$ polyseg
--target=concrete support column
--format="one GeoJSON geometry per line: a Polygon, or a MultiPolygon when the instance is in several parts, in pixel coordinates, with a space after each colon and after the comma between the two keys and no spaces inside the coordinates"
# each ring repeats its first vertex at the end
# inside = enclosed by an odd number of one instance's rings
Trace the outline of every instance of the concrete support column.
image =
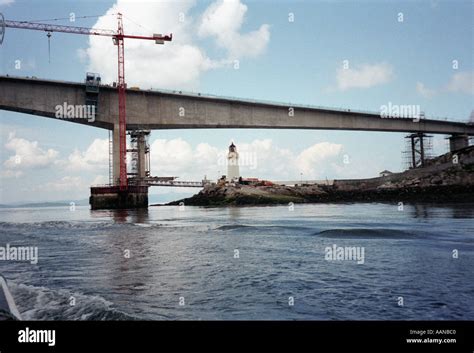
{"type": "Polygon", "coordinates": [[[146,176],[146,161],[145,157],[146,151],[146,139],[144,134],[140,134],[138,137],[137,141],[138,157],[138,177],[143,178],[146,176]]]}
{"type": "Polygon", "coordinates": [[[119,185],[120,173],[120,145],[119,124],[117,123],[114,124],[113,135],[113,177],[114,185],[119,185]]]}
{"type": "Polygon", "coordinates": [[[449,137],[450,146],[450,150],[451,152],[462,149],[469,146],[469,139],[468,135],[464,134],[454,134],[449,137]]]}

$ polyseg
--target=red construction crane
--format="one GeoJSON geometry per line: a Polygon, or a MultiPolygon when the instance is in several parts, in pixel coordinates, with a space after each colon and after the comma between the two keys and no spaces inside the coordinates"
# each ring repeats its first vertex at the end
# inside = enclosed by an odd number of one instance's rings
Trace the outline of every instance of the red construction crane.
{"type": "Polygon", "coordinates": [[[4,20],[4,27],[45,31],[49,36],[51,32],[60,32],[76,34],[88,35],[107,36],[112,37],[114,43],[118,48],[118,79],[117,84],[119,100],[119,130],[120,152],[119,165],[120,163],[120,190],[126,190],[128,185],[127,178],[126,155],[126,96],[125,92],[126,88],[125,79],[124,54],[124,38],[135,39],[154,40],[156,44],[164,44],[164,41],[172,41],[172,34],[168,35],[155,34],[152,36],[146,36],[128,35],[124,34],[122,18],[122,13],[117,13],[118,25],[117,31],[112,30],[96,29],[82,27],[47,24],[24,21],[16,21],[4,20]]]}

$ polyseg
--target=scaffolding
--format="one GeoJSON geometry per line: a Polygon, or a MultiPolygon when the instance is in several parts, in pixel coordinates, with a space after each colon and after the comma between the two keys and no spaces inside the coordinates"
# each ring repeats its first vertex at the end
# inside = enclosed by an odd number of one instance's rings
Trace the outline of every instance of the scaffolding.
{"type": "Polygon", "coordinates": [[[138,181],[142,180],[146,178],[150,177],[150,153],[149,142],[150,130],[133,130],[128,132],[130,139],[130,148],[126,150],[131,154],[130,163],[130,172],[126,173],[131,177],[134,178],[138,181]]]}
{"type": "Polygon", "coordinates": [[[433,158],[432,147],[433,149],[432,140],[433,136],[427,135],[423,133],[414,133],[405,137],[406,141],[406,147],[404,152],[403,150],[404,164],[405,169],[410,169],[417,168],[425,166],[425,165],[428,160],[433,158]]]}

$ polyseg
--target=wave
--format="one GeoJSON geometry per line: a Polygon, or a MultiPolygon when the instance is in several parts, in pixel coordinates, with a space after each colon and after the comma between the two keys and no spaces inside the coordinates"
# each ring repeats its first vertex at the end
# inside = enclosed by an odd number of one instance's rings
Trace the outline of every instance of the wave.
{"type": "Polygon", "coordinates": [[[76,293],[66,290],[54,290],[44,287],[39,287],[30,285],[20,284],[10,281],[10,289],[20,312],[23,320],[93,320],[97,321],[102,320],[138,320],[138,318],[120,311],[113,307],[114,304],[99,296],[76,293]],[[71,305],[73,297],[75,304],[71,305]]]}
{"type": "Polygon", "coordinates": [[[296,226],[292,226],[270,225],[262,225],[256,226],[252,225],[232,224],[228,225],[223,225],[216,228],[213,230],[219,230],[223,231],[232,230],[242,230],[246,229],[250,230],[253,229],[257,229],[261,231],[269,230],[282,229],[286,229],[295,231],[298,230],[308,230],[308,228],[306,227],[296,226]]]}
{"type": "Polygon", "coordinates": [[[383,228],[352,228],[350,229],[332,229],[320,231],[313,234],[315,235],[328,238],[347,238],[345,239],[355,238],[359,239],[363,238],[367,238],[402,239],[409,239],[419,237],[421,233],[415,233],[412,231],[408,232],[403,230],[383,228]]]}
{"type": "Polygon", "coordinates": [[[44,222],[0,222],[0,229],[7,230],[15,229],[18,230],[26,230],[49,229],[75,229],[80,230],[97,229],[101,230],[115,227],[122,228],[125,226],[132,227],[149,228],[162,227],[162,224],[146,223],[126,223],[104,222],[76,221],[71,222],[69,221],[46,221],[44,222]]]}
{"type": "Polygon", "coordinates": [[[75,222],[63,221],[46,221],[44,222],[0,222],[0,229],[36,229],[40,228],[45,229],[93,229],[100,228],[113,227],[115,223],[109,222],[83,222],[79,221],[75,222]]]}
{"type": "Polygon", "coordinates": [[[220,226],[214,229],[217,230],[224,230],[222,231],[229,230],[233,230],[247,228],[257,228],[253,226],[243,225],[235,224],[233,225],[226,225],[220,226]]]}

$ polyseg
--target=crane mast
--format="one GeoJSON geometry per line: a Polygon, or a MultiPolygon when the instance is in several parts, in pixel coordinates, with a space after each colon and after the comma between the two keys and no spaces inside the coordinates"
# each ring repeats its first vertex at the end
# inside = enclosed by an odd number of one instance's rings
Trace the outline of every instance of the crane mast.
{"type": "Polygon", "coordinates": [[[119,129],[120,159],[120,190],[125,190],[127,186],[126,151],[126,92],[124,58],[124,45],[122,16],[119,12],[118,17],[118,29],[117,34],[114,38],[118,49],[118,79],[117,86],[118,84],[119,116],[119,129]]]}
{"type": "Polygon", "coordinates": [[[18,21],[4,20],[4,27],[44,31],[48,33],[57,32],[86,35],[92,35],[112,37],[114,44],[117,45],[118,52],[118,78],[117,82],[119,109],[119,148],[120,146],[119,159],[120,171],[119,182],[120,190],[126,190],[128,186],[126,159],[126,87],[125,77],[124,39],[128,38],[131,39],[154,40],[156,44],[164,44],[165,41],[172,41],[172,34],[163,36],[160,34],[155,34],[151,36],[128,35],[124,33],[122,17],[122,13],[118,13],[117,18],[118,24],[117,31],[105,29],[97,29],[73,26],[57,25],[24,21],[18,21]]]}

